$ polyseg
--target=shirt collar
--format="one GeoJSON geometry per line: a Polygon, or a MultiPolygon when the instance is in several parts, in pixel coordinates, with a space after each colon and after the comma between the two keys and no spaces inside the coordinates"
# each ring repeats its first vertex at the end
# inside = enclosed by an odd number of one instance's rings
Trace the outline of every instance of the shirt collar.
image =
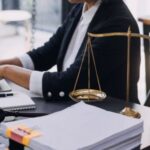
{"type": "Polygon", "coordinates": [[[97,0],[97,2],[89,9],[85,11],[86,7],[86,4],[84,3],[82,11],[81,19],[85,24],[86,22],[86,24],[90,22],[95,14],[100,5],[102,1],[103,0],[97,0]]]}

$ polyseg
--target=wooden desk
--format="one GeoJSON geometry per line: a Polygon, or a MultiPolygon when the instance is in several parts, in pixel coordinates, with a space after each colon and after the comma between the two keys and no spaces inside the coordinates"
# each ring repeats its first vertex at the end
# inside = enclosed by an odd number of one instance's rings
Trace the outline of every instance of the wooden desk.
{"type": "MultiPolygon", "coordinates": [[[[75,103],[76,102],[70,101],[57,101],[45,102],[43,99],[39,98],[33,98],[33,99],[37,105],[37,109],[36,110],[32,110],[29,112],[41,112],[52,113],[63,109],[75,103]]],[[[150,113],[150,108],[145,106],[143,106],[136,104],[131,104],[131,106],[141,113],[142,118],[144,121],[144,132],[142,136],[142,142],[141,149],[148,150],[150,147],[150,123],[149,119],[150,113]]],[[[99,107],[110,111],[119,113],[124,107],[125,102],[117,99],[112,98],[108,98],[105,100],[106,101],[93,103],[91,104],[99,107]]],[[[10,150],[16,150],[16,145],[14,149],[14,143],[15,145],[17,144],[13,141],[11,141],[10,148],[10,150]]],[[[24,149],[22,145],[19,150],[23,150],[24,149]]]]}

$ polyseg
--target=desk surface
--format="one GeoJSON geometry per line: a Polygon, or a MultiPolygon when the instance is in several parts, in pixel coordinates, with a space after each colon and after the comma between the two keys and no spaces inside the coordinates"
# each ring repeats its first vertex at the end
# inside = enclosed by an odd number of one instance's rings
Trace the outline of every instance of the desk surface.
{"type": "MultiPolygon", "coordinates": [[[[72,101],[55,101],[47,102],[41,98],[33,98],[37,106],[37,109],[35,110],[31,110],[27,112],[40,112],[49,113],[49,114],[63,109],[67,107],[72,105],[76,103],[72,101]]],[[[149,149],[150,147],[150,123],[149,119],[150,113],[150,108],[148,107],[143,106],[136,104],[131,104],[132,108],[133,108],[138,111],[139,111],[141,115],[143,120],[144,120],[144,133],[142,135],[142,143],[141,148],[144,149],[148,147],[149,149]]],[[[125,102],[117,99],[111,98],[107,98],[102,102],[91,103],[91,105],[94,105],[99,107],[110,111],[119,113],[124,107],[125,102]]]]}
{"type": "MultiPolygon", "coordinates": [[[[41,98],[32,98],[36,104],[37,107],[36,110],[24,111],[25,112],[42,112],[50,114],[51,113],[56,112],[74,104],[75,104],[75,102],[70,100],[70,101],[60,101],[55,100],[55,101],[48,102],[41,98]]],[[[149,119],[150,115],[150,107],[148,107],[136,104],[130,104],[130,106],[140,113],[142,118],[144,121],[144,131],[142,135],[142,142],[141,148],[145,150],[149,150],[150,148],[150,123],[149,119]]],[[[91,103],[91,105],[94,105],[107,110],[110,111],[118,113],[124,108],[125,104],[125,102],[124,101],[113,98],[107,97],[104,101],[100,102],[91,103]]],[[[28,94],[28,91],[13,84],[13,89],[24,92],[28,94]]]]}

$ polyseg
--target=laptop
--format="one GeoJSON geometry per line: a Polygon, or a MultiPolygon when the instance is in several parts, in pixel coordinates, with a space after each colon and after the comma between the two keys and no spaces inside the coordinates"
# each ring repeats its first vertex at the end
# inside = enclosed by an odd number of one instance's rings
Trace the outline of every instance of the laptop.
{"type": "Polygon", "coordinates": [[[0,79],[0,92],[10,92],[12,89],[11,88],[5,79],[0,79]]]}

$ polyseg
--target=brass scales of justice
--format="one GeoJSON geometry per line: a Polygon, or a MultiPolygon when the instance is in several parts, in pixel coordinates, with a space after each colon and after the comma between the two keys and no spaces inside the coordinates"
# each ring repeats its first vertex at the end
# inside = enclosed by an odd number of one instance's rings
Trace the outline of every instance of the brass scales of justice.
{"type": "Polygon", "coordinates": [[[129,107],[129,90],[130,85],[129,81],[130,77],[130,52],[131,38],[133,37],[138,38],[142,38],[150,40],[150,38],[149,36],[136,33],[132,33],[130,27],[129,27],[127,32],[114,32],[110,33],[98,34],[88,33],[88,37],[87,41],[83,55],[77,76],[74,87],[72,92],[69,93],[69,97],[73,100],[77,102],[82,101],[80,100],[87,102],[92,102],[101,101],[105,99],[106,97],[106,93],[102,91],[100,84],[100,80],[99,79],[95,61],[94,54],[91,41],[91,38],[95,38],[110,37],[119,36],[123,36],[127,37],[127,62],[126,87],[126,100],[125,107],[121,112],[121,114],[132,117],[136,118],[140,118],[141,117],[140,113],[136,111],[129,107]],[[83,64],[86,54],[87,52],[88,66],[88,89],[76,89],[76,88],[80,74],[83,64]],[[94,65],[94,69],[96,74],[96,77],[99,89],[91,89],[90,86],[91,81],[90,80],[90,69],[91,61],[90,59],[92,55],[92,60],[94,65]]]}

